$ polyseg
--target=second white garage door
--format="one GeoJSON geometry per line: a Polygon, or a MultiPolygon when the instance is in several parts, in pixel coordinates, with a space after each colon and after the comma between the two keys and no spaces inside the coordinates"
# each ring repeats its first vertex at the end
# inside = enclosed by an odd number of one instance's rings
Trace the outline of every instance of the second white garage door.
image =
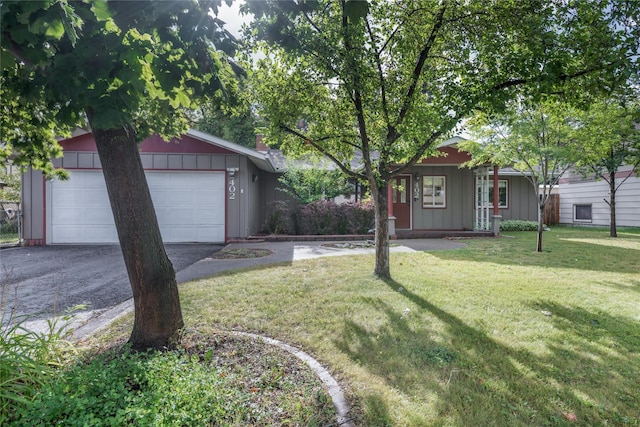
{"type": "MultiPolygon", "coordinates": [[[[163,240],[168,243],[179,243],[192,242],[215,243],[224,242],[225,237],[224,172],[160,172],[148,171],[146,175],[158,219],[163,240]]],[[[70,171],[71,176],[68,181],[53,181],[48,183],[47,200],[47,241],[52,244],[73,243],[117,243],[118,241],[103,176],[101,171],[70,171]]]]}

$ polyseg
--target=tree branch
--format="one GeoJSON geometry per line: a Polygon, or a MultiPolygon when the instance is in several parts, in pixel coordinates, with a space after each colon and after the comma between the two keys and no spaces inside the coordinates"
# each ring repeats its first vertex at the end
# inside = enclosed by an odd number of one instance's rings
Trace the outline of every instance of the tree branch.
{"type": "MultiPolygon", "coordinates": [[[[382,110],[385,120],[388,126],[390,123],[387,98],[386,93],[386,87],[384,75],[381,62],[380,55],[381,51],[377,51],[375,57],[377,67],[378,71],[378,78],[380,83],[382,103],[382,110]]],[[[374,35],[371,27],[369,22],[367,20],[367,29],[369,34],[370,40],[372,45],[375,46],[374,35]]]]}
{"type": "Polygon", "coordinates": [[[421,145],[416,153],[406,162],[402,165],[397,168],[393,169],[390,174],[392,177],[405,171],[414,165],[424,154],[429,147],[441,136],[442,136],[443,132],[439,130],[431,134],[427,140],[421,145]]]}
{"type": "Polygon", "coordinates": [[[418,60],[414,69],[411,83],[405,96],[403,104],[400,110],[396,124],[393,128],[393,133],[387,136],[387,144],[392,143],[397,139],[397,126],[403,123],[404,119],[412,105],[418,82],[422,73],[426,60],[429,56],[430,51],[443,24],[444,20],[444,15],[446,8],[446,3],[444,3],[437,14],[436,20],[429,36],[419,55],[418,60]]]}
{"type": "MultiPolygon", "coordinates": [[[[348,167],[343,164],[337,157],[330,152],[324,149],[318,142],[311,139],[306,136],[300,132],[287,126],[283,125],[279,125],[280,129],[303,140],[310,145],[320,153],[331,160],[335,164],[346,174],[351,177],[358,179],[366,180],[367,176],[363,174],[355,172],[348,167]]],[[[325,140],[331,137],[324,137],[319,140],[325,140]]]]}

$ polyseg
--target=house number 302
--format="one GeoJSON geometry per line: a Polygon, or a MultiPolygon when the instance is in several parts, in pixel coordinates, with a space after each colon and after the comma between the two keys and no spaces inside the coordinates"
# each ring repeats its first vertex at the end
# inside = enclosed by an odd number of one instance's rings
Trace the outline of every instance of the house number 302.
{"type": "Polygon", "coordinates": [[[235,178],[229,178],[228,187],[228,194],[229,200],[235,200],[236,198],[236,193],[235,178]]]}

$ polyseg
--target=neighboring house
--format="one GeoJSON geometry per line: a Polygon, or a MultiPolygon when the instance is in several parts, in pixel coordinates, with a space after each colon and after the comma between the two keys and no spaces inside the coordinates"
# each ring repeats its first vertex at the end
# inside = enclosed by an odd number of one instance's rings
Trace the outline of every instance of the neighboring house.
{"type": "MultiPolygon", "coordinates": [[[[603,180],[597,180],[593,177],[585,177],[575,171],[570,171],[561,178],[559,183],[560,211],[560,224],[604,226],[610,226],[609,193],[609,184],[603,180]]],[[[628,176],[625,182],[616,190],[616,226],[627,226],[640,227],[640,177],[633,173],[630,166],[620,168],[616,175],[616,186],[628,176]]]]}
{"type": "MultiPolygon", "coordinates": [[[[195,130],[190,130],[176,142],[168,143],[156,136],[141,142],[140,151],[164,242],[170,243],[199,242],[221,243],[246,238],[261,231],[271,202],[288,198],[283,192],[277,190],[283,166],[279,153],[260,144],[253,150],[195,130]]],[[[82,131],[60,142],[64,150],[64,157],[55,161],[56,167],[63,167],[71,173],[68,181],[46,180],[39,171],[29,170],[23,175],[23,239],[27,245],[97,243],[117,243],[117,237],[93,136],[90,132],[82,131]]],[[[491,168],[459,168],[461,164],[469,159],[469,153],[457,151],[456,144],[461,138],[455,138],[438,148],[445,156],[426,159],[396,178],[390,190],[390,208],[395,220],[395,230],[405,233],[434,230],[489,230],[492,212],[490,203],[480,201],[490,199],[492,188],[491,168]]],[[[502,219],[536,219],[536,197],[530,185],[522,175],[509,170],[499,172],[499,206],[502,219]]]]}

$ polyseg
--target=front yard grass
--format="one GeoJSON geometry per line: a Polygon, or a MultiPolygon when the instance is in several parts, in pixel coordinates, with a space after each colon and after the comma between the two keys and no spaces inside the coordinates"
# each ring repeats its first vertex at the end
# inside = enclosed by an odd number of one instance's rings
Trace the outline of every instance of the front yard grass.
{"type": "MultiPolygon", "coordinates": [[[[392,280],[383,282],[372,275],[374,255],[328,257],[229,273],[181,285],[180,290],[187,331],[182,347],[202,345],[223,330],[249,331],[276,338],[307,351],[326,366],[343,386],[350,401],[356,426],[451,426],[640,425],[640,229],[620,230],[620,237],[612,240],[603,229],[555,228],[544,234],[544,253],[535,253],[535,232],[510,232],[499,238],[466,239],[467,248],[459,250],[391,254],[392,280]]],[[[105,332],[109,340],[125,339],[131,324],[132,315],[105,332]]]]}
{"type": "Polygon", "coordinates": [[[391,255],[393,281],[381,281],[372,276],[373,256],[334,257],[311,260],[288,265],[226,274],[182,286],[181,293],[187,323],[199,329],[234,329],[261,333],[303,348],[325,363],[347,388],[359,425],[435,425],[476,426],[497,425],[640,425],[640,230],[622,230],[618,239],[608,238],[606,229],[556,228],[544,234],[545,252],[535,253],[535,232],[507,233],[499,239],[470,239],[462,250],[391,255]]]}

